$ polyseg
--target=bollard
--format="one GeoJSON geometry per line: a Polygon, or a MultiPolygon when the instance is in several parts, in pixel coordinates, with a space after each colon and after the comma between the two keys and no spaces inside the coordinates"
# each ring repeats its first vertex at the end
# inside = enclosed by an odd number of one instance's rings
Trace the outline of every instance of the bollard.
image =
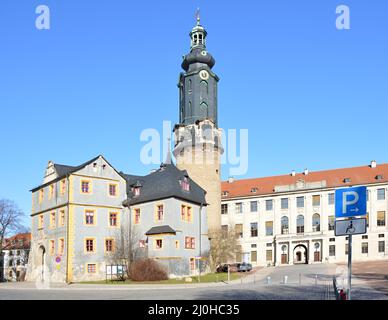
{"type": "Polygon", "coordinates": [[[256,282],[255,277],[255,273],[254,276],[254,285],[256,282]]]}
{"type": "Polygon", "coordinates": [[[283,281],[284,284],[287,284],[288,278],[287,274],[286,276],[285,274],[283,281]]]}
{"type": "Polygon", "coordinates": [[[315,285],[317,285],[317,281],[318,277],[316,273],[315,278],[315,285]]]}
{"type": "Polygon", "coordinates": [[[301,274],[299,272],[299,285],[301,285],[301,274]]]}
{"type": "Polygon", "coordinates": [[[267,278],[267,284],[269,285],[271,282],[271,278],[269,275],[267,278]]]}

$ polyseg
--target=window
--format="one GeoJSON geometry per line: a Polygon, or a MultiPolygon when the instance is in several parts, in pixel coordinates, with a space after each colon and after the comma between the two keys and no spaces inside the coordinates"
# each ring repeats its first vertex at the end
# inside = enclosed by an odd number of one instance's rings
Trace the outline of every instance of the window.
{"type": "Polygon", "coordinates": [[[64,179],[65,180],[61,180],[60,185],[60,194],[63,195],[65,194],[66,190],[66,180],[64,179]]]}
{"type": "Polygon", "coordinates": [[[273,210],[273,201],[272,199],[270,200],[266,200],[266,211],[270,211],[273,210]]]}
{"type": "Polygon", "coordinates": [[[331,238],[330,237],[329,242],[335,242],[335,238],[331,238]]]}
{"type": "Polygon", "coordinates": [[[228,204],[221,204],[221,214],[228,214],[228,204]]]}
{"type": "Polygon", "coordinates": [[[257,262],[257,251],[251,251],[251,262],[257,262]]]}
{"type": "Polygon", "coordinates": [[[250,204],[250,211],[253,212],[257,212],[258,210],[258,202],[256,201],[251,201],[250,204]]]}
{"type": "Polygon", "coordinates": [[[187,177],[184,177],[183,181],[182,182],[182,189],[185,191],[190,191],[190,186],[189,181],[187,177]]]}
{"type": "Polygon", "coordinates": [[[60,210],[60,225],[63,226],[65,225],[65,210],[60,210]]]}
{"type": "Polygon", "coordinates": [[[191,207],[187,207],[187,220],[188,222],[192,222],[192,216],[191,207]]]}
{"type": "Polygon", "coordinates": [[[302,215],[298,215],[297,220],[297,234],[303,234],[304,232],[304,216],[302,215]]]}
{"type": "Polygon", "coordinates": [[[59,240],[59,244],[58,253],[61,255],[65,254],[64,253],[64,239],[62,238],[60,239],[59,240]]]}
{"type": "Polygon", "coordinates": [[[334,230],[335,228],[335,217],[333,216],[329,216],[328,219],[328,228],[329,232],[330,230],[334,230]]]}
{"type": "Polygon", "coordinates": [[[257,244],[251,244],[251,248],[257,248],[257,244]]]}
{"type": "Polygon", "coordinates": [[[304,198],[302,195],[301,197],[297,197],[296,200],[297,204],[297,208],[304,208],[304,198]]]}
{"type": "Polygon", "coordinates": [[[156,216],[156,220],[158,221],[162,221],[164,217],[164,206],[162,205],[157,205],[156,216]]]}
{"type": "Polygon", "coordinates": [[[281,209],[288,209],[289,205],[289,203],[288,205],[289,199],[287,198],[282,198],[281,201],[281,209]]]}
{"type": "Polygon", "coordinates": [[[368,235],[362,235],[362,239],[368,239],[368,235]]]}
{"type": "Polygon", "coordinates": [[[184,221],[186,220],[186,206],[182,205],[181,208],[181,220],[184,221]]]}
{"type": "Polygon", "coordinates": [[[335,197],[335,194],[333,193],[329,193],[328,196],[328,203],[329,205],[333,205],[335,200],[334,201],[335,197]]]}
{"type": "Polygon", "coordinates": [[[334,245],[329,245],[329,256],[335,256],[336,254],[336,246],[334,245]]]}
{"type": "Polygon", "coordinates": [[[272,262],[272,250],[266,250],[266,261],[268,262],[272,262]]]}
{"type": "Polygon", "coordinates": [[[284,216],[281,219],[281,234],[288,234],[289,232],[289,221],[288,217],[284,216]]]}
{"type": "Polygon", "coordinates": [[[117,196],[117,184],[109,184],[109,195],[113,197],[116,196],[117,196]]]}
{"type": "Polygon", "coordinates": [[[236,224],[235,226],[235,230],[237,237],[242,238],[243,238],[243,224],[236,224]]]}
{"type": "Polygon", "coordinates": [[[179,249],[179,242],[177,239],[175,242],[175,248],[178,249],[179,249]]]}
{"type": "Polygon", "coordinates": [[[378,237],[380,238],[384,238],[386,236],[383,234],[379,234],[378,237]]]}
{"type": "Polygon", "coordinates": [[[109,224],[111,227],[115,227],[119,224],[117,223],[118,217],[117,219],[118,214],[115,212],[110,212],[109,215],[109,224]]]}
{"type": "Polygon", "coordinates": [[[195,238],[193,237],[185,237],[185,248],[188,249],[195,249],[195,238]]]}
{"type": "Polygon", "coordinates": [[[368,244],[367,242],[363,242],[362,245],[362,252],[363,254],[367,254],[368,252],[368,244]]]}
{"type": "Polygon", "coordinates": [[[96,264],[87,264],[87,273],[96,273],[96,264]]]}
{"type": "Polygon", "coordinates": [[[134,223],[136,224],[140,224],[141,214],[140,209],[135,209],[134,212],[135,210],[134,219],[134,223]]]}
{"type": "Polygon", "coordinates": [[[42,214],[38,216],[38,227],[39,229],[43,229],[44,225],[44,215],[42,214]]]}
{"type": "Polygon", "coordinates": [[[86,252],[94,252],[95,249],[94,244],[94,239],[86,239],[85,243],[86,245],[86,252]]]}
{"type": "Polygon", "coordinates": [[[193,217],[192,216],[192,208],[184,205],[182,205],[181,208],[181,217],[182,221],[191,222],[192,222],[193,217]]]}
{"type": "Polygon", "coordinates": [[[241,203],[236,203],[235,206],[235,212],[239,214],[240,213],[242,213],[242,203],[240,202],[241,203]]]}
{"type": "Polygon", "coordinates": [[[319,195],[314,195],[313,198],[313,206],[320,206],[320,202],[321,196],[319,195]]]}
{"type": "Polygon", "coordinates": [[[56,224],[56,213],[54,212],[53,211],[50,215],[50,228],[55,228],[56,224]]]}
{"type": "Polygon", "coordinates": [[[268,221],[265,223],[266,231],[266,236],[272,236],[273,234],[273,221],[268,221]]]}
{"type": "Polygon", "coordinates": [[[378,189],[377,192],[377,200],[385,200],[385,189],[378,189]]]}
{"type": "Polygon", "coordinates": [[[44,189],[40,189],[39,192],[39,203],[42,203],[44,196],[44,189]]]}
{"type": "Polygon", "coordinates": [[[49,199],[51,199],[54,195],[54,186],[52,183],[49,187],[49,199]]]}
{"type": "Polygon", "coordinates": [[[366,226],[369,227],[369,212],[367,212],[366,217],[366,226]]]}
{"type": "Polygon", "coordinates": [[[385,211],[378,211],[377,214],[377,226],[385,226],[386,222],[385,224],[385,211]]]}
{"type": "Polygon", "coordinates": [[[89,194],[90,192],[90,182],[88,181],[83,180],[82,182],[81,180],[81,193],[85,194],[89,194]]]}
{"type": "Polygon", "coordinates": [[[250,225],[251,234],[251,237],[257,237],[258,235],[258,223],[256,222],[252,223],[250,225]]]}
{"type": "Polygon", "coordinates": [[[135,187],[134,186],[133,191],[134,196],[139,196],[140,194],[140,187],[135,187]]]}
{"type": "Polygon", "coordinates": [[[378,252],[381,253],[385,253],[385,241],[378,241],[378,252]]]}
{"type": "Polygon", "coordinates": [[[163,247],[163,240],[161,239],[156,239],[155,242],[155,249],[162,249],[163,247]]]}
{"type": "Polygon", "coordinates": [[[50,254],[53,255],[55,254],[55,240],[50,240],[50,254]]]}
{"type": "Polygon", "coordinates": [[[106,239],[105,242],[105,251],[108,252],[113,252],[114,244],[114,243],[113,239],[106,239]]]}
{"type": "Polygon", "coordinates": [[[88,225],[94,225],[95,219],[94,221],[94,216],[95,212],[91,210],[86,210],[85,213],[85,224],[88,225]]]}
{"type": "Polygon", "coordinates": [[[312,218],[312,223],[313,231],[320,231],[320,215],[316,213],[315,213],[312,218]]]}
{"type": "Polygon", "coordinates": [[[195,258],[190,258],[189,262],[190,260],[190,271],[194,271],[196,269],[195,266],[195,258]]]}

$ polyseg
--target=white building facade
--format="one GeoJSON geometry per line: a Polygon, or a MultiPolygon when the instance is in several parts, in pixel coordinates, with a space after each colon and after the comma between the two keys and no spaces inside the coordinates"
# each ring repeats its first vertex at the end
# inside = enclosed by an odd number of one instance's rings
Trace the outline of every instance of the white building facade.
{"type": "Polygon", "coordinates": [[[378,165],[373,160],[369,166],[313,172],[306,170],[298,175],[294,172],[289,175],[254,179],[236,180],[230,179],[222,184],[222,228],[234,227],[239,236],[240,249],[236,256],[236,262],[246,261],[258,266],[299,264],[330,262],[328,263],[346,262],[348,258],[347,252],[348,240],[346,236],[336,237],[334,233],[335,209],[334,193],[337,188],[365,185],[368,191],[367,213],[367,234],[353,236],[353,261],[388,259],[388,226],[387,222],[388,196],[388,164],[378,165]]]}

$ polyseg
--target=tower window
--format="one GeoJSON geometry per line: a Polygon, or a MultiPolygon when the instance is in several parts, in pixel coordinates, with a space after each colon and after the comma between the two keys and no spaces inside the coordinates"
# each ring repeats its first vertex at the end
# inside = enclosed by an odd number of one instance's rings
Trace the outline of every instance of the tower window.
{"type": "Polygon", "coordinates": [[[194,45],[197,45],[198,40],[197,35],[196,33],[194,36],[194,45]]]}
{"type": "Polygon", "coordinates": [[[202,34],[199,34],[199,44],[202,44],[203,43],[203,39],[202,34]]]}

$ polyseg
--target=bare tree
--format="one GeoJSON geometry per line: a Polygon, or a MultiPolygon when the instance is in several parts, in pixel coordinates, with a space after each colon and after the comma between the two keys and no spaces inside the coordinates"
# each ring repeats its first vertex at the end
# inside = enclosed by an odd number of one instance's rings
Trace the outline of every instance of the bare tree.
{"type": "Polygon", "coordinates": [[[129,277],[130,267],[133,262],[145,256],[146,250],[140,246],[141,235],[137,228],[132,226],[130,229],[128,226],[121,226],[117,233],[115,237],[115,248],[114,252],[110,255],[110,260],[112,264],[124,265],[127,273],[127,277],[129,277]]]}
{"type": "MultiPolygon", "coordinates": [[[[3,247],[5,238],[12,232],[16,233],[20,231],[23,227],[21,223],[21,219],[23,218],[24,214],[13,201],[6,199],[0,199],[0,269],[4,268],[3,267],[3,260],[2,262],[3,255],[3,247]]],[[[3,275],[2,269],[0,272],[0,280],[2,279],[3,275]]]]}
{"type": "Polygon", "coordinates": [[[238,236],[234,227],[214,231],[210,234],[211,244],[209,253],[210,261],[210,267],[212,272],[215,272],[218,266],[224,263],[229,263],[235,260],[236,255],[238,248],[238,244],[237,242],[238,236]]]}

